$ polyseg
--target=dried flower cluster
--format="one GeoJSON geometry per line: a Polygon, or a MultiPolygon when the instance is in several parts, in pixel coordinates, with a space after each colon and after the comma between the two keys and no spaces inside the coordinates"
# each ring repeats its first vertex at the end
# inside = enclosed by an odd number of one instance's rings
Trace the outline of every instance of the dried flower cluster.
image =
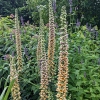
{"type": "Polygon", "coordinates": [[[58,71],[59,69],[58,76],[57,91],[56,89],[57,93],[57,96],[56,94],[57,100],[66,100],[66,96],[68,88],[67,89],[68,79],[68,56],[67,58],[68,54],[68,51],[67,53],[68,47],[67,38],[68,40],[67,32],[66,17],[66,11],[64,6],[63,6],[61,11],[62,13],[60,19],[61,17],[61,28],[60,32],[61,30],[60,44],[60,51],[59,56],[60,54],[59,59],[59,67],[58,71]]]}
{"type": "Polygon", "coordinates": [[[55,31],[54,18],[52,4],[52,0],[49,0],[49,34],[48,47],[48,66],[49,78],[53,78],[52,77],[54,74],[55,72],[54,63],[53,59],[54,61],[54,57],[55,45],[55,31]]]}
{"type": "MultiPolygon", "coordinates": [[[[40,49],[39,60],[40,70],[41,80],[40,85],[41,83],[40,90],[40,100],[47,100],[48,96],[48,70],[46,56],[45,50],[44,39],[44,25],[42,17],[42,13],[40,9],[40,25],[39,37],[40,45],[37,46],[40,46],[39,49],[40,47],[39,51],[40,49]]],[[[41,10],[43,8],[40,7],[41,10]]]]}
{"type": "Polygon", "coordinates": [[[16,68],[14,64],[14,57],[10,56],[10,81],[12,81],[14,79],[15,80],[12,88],[11,91],[12,96],[13,100],[21,100],[20,91],[20,89],[18,79],[18,74],[16,70],[16,68]]]}
{"type": "Polygon", "coordinates": [[[22,58],[21,45],[21,39],[19,26],[18,15],[17,8],[15,11],[15,31],[16,45],[17,57],[18,71],[18,72],[22,71],[22,58]]]}

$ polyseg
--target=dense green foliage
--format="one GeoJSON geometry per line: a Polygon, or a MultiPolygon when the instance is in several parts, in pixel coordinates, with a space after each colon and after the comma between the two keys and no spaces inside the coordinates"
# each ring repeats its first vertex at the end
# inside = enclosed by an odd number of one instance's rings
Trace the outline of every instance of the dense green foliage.
{"type": "MultiPolygon", "coordinates": [[[[78,26],[74,25],[71,28],[69,24],[68,26],[69,40],[69,77],[68,92],[68,96],[71,95],[71,100],[99,100],[100,98],[100,73],[99,75],[100,69],[100,30],[98,30],[97,26],[93,27],[89,26],[78,26]]],[[[40,88],[39,90],[40,84],[40,74],[39,69],[40,69],[37,64],[36,54],[37,42],[39,28],[33,25],[26,23],[23,27],[22,25],[20,30],[21,32],[22,45],[23,63],[24,68],[23,70],[23,74],[21,78],[22,79],[20,83],[21,91],[22,96],[23,100],[39,100],[39,96],[40,88]]],[[[4,84],[8,75],[9,75],[9,60],[8,55],[10,54],[15,56],[16,57],[15,43],[14,28],[14,21],[8,17],[7,17],[0,18],[0,67],[0,93],[2,92],[4,88],[4,84]]],[[[59,29],[56,29],[56,40],[55,59],[55,65],[58,73],[58,67],[59,47],[59,40],[60,34],[59,29]]],[[[55,100],[56,90],[56,85],[51,84],[51,88],[52,92],[50,90],[51,95],[49,96],[54,96],[54,100],[55,100]]],[[[48,34],[48,27],[45,26],[45,37],[46,49],[48,46],[47,47],[48,34]]],[[[57,74],[57,72],[55,76],[55,81],[52,83],[56,83],[57,74]]],[[[11,100],[11,96],[9,96],[9,100],[11,100]]]]}
{"type": "Polygon", "coordinates": [[[12,13],[14,13],[15,9],[16,8],[24,6],[25,2],[24,0],[19,1],[21,0],[6,0],[8,1],[4,0],[0,0],[0,15],[6,16],[12,13]]]}
{"type": "Polygon", "coordinates": [[[69,91],[73,91],[72,94],[72,98],[76,100],[86,100],[84,99],[91,100],[99,100],[100,96],[100,91],[99,89],[100,85],[99,81],[100,75],[99,76],[100,58],[100,33],[98,33],[94,30],[90,32],[87,30],[86,26],[81,26],[80,29],[75,32],[70,34],[70,39],[69,37],[70,43],[70,55],[69,53],[70,64],[69,66],[70,70],[69,77],[70,75],[69,82],[69,91]],[[76,95],[73,95],[74,94],[76,95]]]}

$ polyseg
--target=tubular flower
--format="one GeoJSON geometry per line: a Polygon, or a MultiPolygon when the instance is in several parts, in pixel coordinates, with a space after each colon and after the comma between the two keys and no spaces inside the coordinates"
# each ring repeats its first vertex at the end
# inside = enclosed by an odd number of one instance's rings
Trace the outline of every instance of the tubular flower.
{"type": "Polygon", "coordinates": [[[18,71],[18,72],[22,71],[22,58],[21,45],[21,39],[19,27],[18,15],[17,8],[15,11],[15,31],[16,45],[17,57],[18,71]]]}
{"type": "MultiPolygon", "coordinates": [[[[47,63],[45,50],[44,39],[44,23],[43,22],[41,10],[40,11],[40,29],[39,33],[40,43],[40,53],[39,58],[40,56],[39,60],[40,70],[41,79],[40,84],[41,84],[40,89],[40,100],[47,100],[48,96],[48,72],[47,63]]],[[[40,9],[42,9],[41,6],[40,9]]]]}
{"type": "Polygon", "coordinates": [[[18,74],[15,67],[14,62],[14,57],[10,56],[10,80],[11,82],[14,78],[15,80],[13,86],[11,90],[11,92],[13,100],[21,100],[20,91],[20,89],[18,79],[18,74]]]}
{"type": "Polygon", "coordinates": [[[54,18],[52,4],[52,0],[49,0],[49,34],[48,47],[48,68],[49,74],[49,78],[52,78],[55,72],[54,63],[53,59],[54,60],[55,43],[55,31],[54,18]]]}
{"type": "Polygon", "coordinates": [[[61,17],[61,29],[60,44],[60,51],[59,56],[60,54],[59,59],[59,69],[57,70],[59,70],[58,74],[58,78],[57,89],[56,88],[57,93],[56,98],[57,96],[57,100],[66,100],[66,96],[68,88],[67,89],[68,79],[68,56],[67,58],[68,54],[68,51],[67,53],[68,47],[67,38],[68,40],[67,32],[66,17],[66,11],[64,6],[63,6],[61,11],[62,13],[60,19],[61,17]]]}

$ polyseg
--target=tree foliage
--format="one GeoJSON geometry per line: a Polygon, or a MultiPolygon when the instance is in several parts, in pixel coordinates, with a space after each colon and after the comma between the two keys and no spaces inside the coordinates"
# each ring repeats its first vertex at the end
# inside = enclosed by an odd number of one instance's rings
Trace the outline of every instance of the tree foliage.
{"type": "MultiPolygon", "coordinates": [[[[81,19],[82,16],[84,16],[84,22],[83,20],[82,24],[86,24],[87,22],[92,24],[93,25],[98,25],[100,29],[100,19],[99,21],[100,12],[99,14],[100,8],[100,1],[98,0],[84,0],[84,1],[82,0],[52,0],[53,2],[56,1],[56,8],[55,17],[57,18],[56,21],[59,22],[58,17],[59,19],[60,14],[60,10],[63,5],[65,4],[67,9],[67,13],[71,12],[70,11],[70,2],[72,1],[72,9],[73,13],[75,10],[76,14],[76,18],[81,19]]],[[[12,13],[14,13],[14,9],[17,8],[19,8],[20,13],[21,14],[19,15],[24,17],[24,21],[30,20],[31,23],[34,23],[38,25],[39,21],[38,22],[39,18],[39,15],[37,7],[41,4],[42,5],[46,5],[46,9],[43,11],[45,12],[43,18],[45,18],[44,21],[45,24],[48,23],[48,1],[42,0],[20,0],[22,1],[18,0],[11,0],[7,1],[3,0],[0,0],[0,14],[4,16],[8,15],[12,13]]]]}
{"type": "Polygon", "coordinates": [[[18,0],[6,0],[8,1],[4,0],[0,0],[0,15],[5,16],[10,15],[8,14],[14,13],[15,9],[16,8],[20,7],[25,6],[25,0],[20,0],[22,1],[18,0]]]}

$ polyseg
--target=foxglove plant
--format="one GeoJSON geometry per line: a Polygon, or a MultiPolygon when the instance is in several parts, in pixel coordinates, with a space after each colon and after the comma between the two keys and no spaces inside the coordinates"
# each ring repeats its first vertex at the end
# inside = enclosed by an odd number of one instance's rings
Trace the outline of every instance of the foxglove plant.
{"type": "Polygon", "coordinates": [[[37,48],[40,48],[40,54],[38,51],[39,55],[39,60],[38,58],[39,62],[40,70],[40,75],[41,79],[40,84],[41,85],[40,88],[40,100],[47,100],[48,96],[48,68],[47,63],[45,50],[44,39],[44,25],[42,17],[42,11],[41,11],[43,8],[43,6],[40,6],[39,10],[40,14],[40,24],[39,39],[39,45],[37,46],[41,46],[37,48]]]}
{"type": "Polygon", "coordinates": [[[12,88],[11,91],[12,96],[13,100],[21,100],[21,98],[20,93],[21,95],[20,90],[18,78],[18,74],[14,63],[14,57],[12,56],[10,56],[10,82],[12,82],[12,80],[15,80],[12,88]]]}
{"type": "Polygon", "coordinates": [[[55,44],[55,31],[54,18],[52,6],[52,0],[49,0],[49,34],[48,47],[48,68],[49,74],[49,78],[52,78],[53,77],[55,72],[54,62],[54,58],[55,44]]]}
{"type": "Polygon", "coordinates": [[[47,100],[48,96],[48,71],[47,67],[46,54],[44,51],[40,60],[41,72],[41,78],[40,85],[41,83],[40,90],[40,100],[47,100]]]}
{"type": "Polygon", "coordinates": [[[41,35],[42,36],[44,32],[43,31],[44,23],[43,25],[42,12],[43,9],[41,7],[43,6],[40,5],[39,7],[38,5],[38,9],[40,14],[40,26],[38,38],[37,53],[37,61],[39,66],[41,65],[39,64],[40,62],[42,51],[41,39],[41,35]],[[40,8],[41,8],[41,9],[40,10],[40,8]]]}
{"type": "Polygon", "coordinates": [[[64,5],[61,10],[62,13],[60,19],[61,17],[61,28],[60,32],[61,30],[60,43],[60,47],[59,60],[58,75],[57,90],[56,88],[57,93],[56,98],[57,96],[57,100],[66,100],[66,97],[68,89],[67,87],[68,81],[68,56],[67,58],[68,54],[68,50],[67,52],[68,48],[68,42],[65,40],[68,40],[67,28],[66,21],[66,9],[64,5]]]}
{"type": "MultiPolygon", "coordinates": [[[[40,55],[41,55],[41,40],[40,40],[40,35],[38,37],[37,53],[36,54],[37,55],[37,62],[38,62],[38,66],[40,66],[39,61],[40,60],[40,55]]],[[[40,34],[40,33],[39,33],[40,34]]]]}
{"type": "Polygon", "coordinates": [[[15,10],[15,32],[16,44],[17,58],[17,59],[18,72],[20,72],[22,71],[22,65],[23,67],[22,62],[22,58],[21,45],[21,39],[19,25],[18,16],[18,12],[16,8],[15,10]]]}

